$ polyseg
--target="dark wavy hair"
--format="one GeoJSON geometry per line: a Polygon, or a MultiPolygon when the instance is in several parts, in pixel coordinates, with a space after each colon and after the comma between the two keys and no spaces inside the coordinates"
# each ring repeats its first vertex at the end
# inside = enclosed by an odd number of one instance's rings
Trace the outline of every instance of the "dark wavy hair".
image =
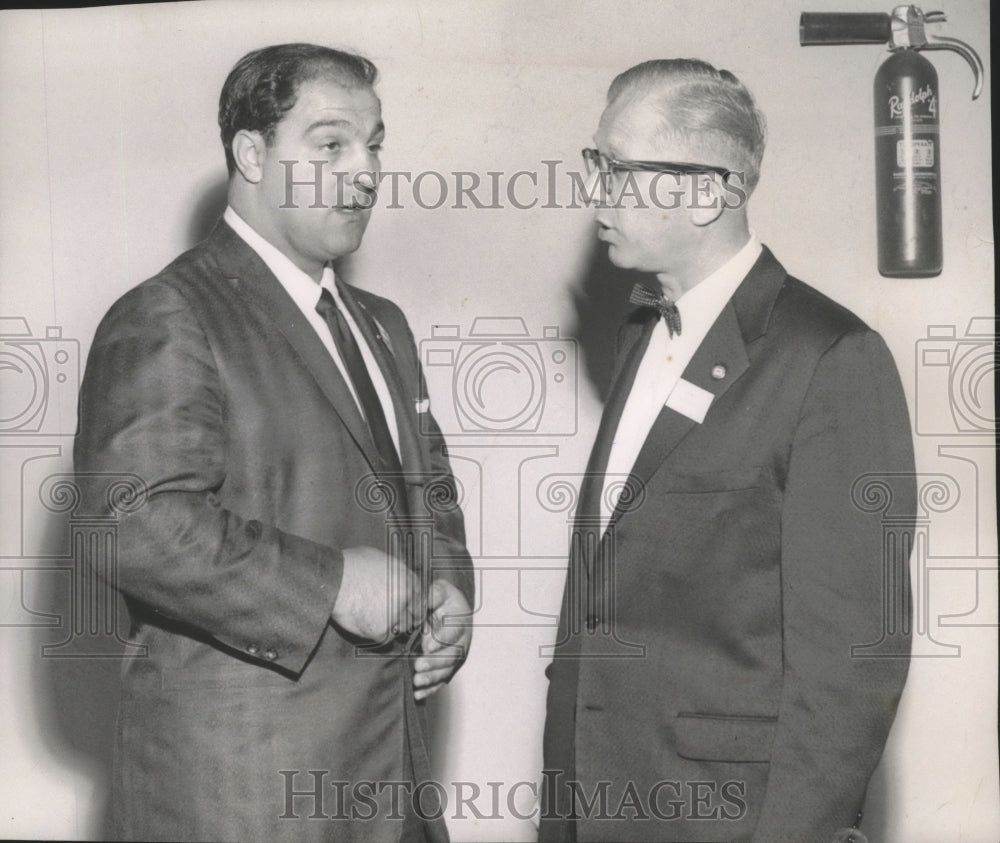
{"type": "Polygon", "coordinates": [[[260,131],[268,145],[272,142],[275,128],[285,114],[294,107],[300,84],[321,77],[331,77],[349,86],[374,85],[378,74],[374,64],[362,56],[322,46],[303,43],[292,43],[266,47],[250,52],[238,61],[227,77],[220,95],[218,121],[229,174],[235,173],[235,163],[232,153],[232,141],[238,130],[260,131]]]}

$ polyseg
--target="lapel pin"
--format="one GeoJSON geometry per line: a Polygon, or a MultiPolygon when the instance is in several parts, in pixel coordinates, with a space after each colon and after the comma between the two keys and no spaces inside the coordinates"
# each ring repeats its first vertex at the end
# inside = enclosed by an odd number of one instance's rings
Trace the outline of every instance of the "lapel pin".
{"type": "Polygon", "coordinates": [[[727,373],[727,369],[725,365],[721,364],[716,364],[713,368],[711,372],[711,377],[716,380],[721,380],[725,377],[727,373]]]}
{"type": "Polygon", "coordinates": [[[376,330],[376,335],[379,341],[392,353],[393,351],[392,344],[388,333],[377,319],[369,314],[369,317],[376,330]]]}

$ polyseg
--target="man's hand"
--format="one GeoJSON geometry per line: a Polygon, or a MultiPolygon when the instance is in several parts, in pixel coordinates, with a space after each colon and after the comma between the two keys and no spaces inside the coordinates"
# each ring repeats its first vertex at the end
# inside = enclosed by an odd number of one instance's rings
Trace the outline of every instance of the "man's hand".
{"type": "Polygon", "coordinates": [[[465,597],[457,587],[447,580],[439,579],[430,586],[429,605],[431,613],[426,622],[421,643],[421,654],[414,663],[414,696],[417,701],[427,698],[448,682],[464,661],[471,641],[472,633],[471,609],[465,597]]]}
{"type": "Polygon", "coordinates": [[[425,596],[421,593],[420,582],[407,565],[372,547],[365,546],[344,550],[343,555],[343,575],[339,591],[330,618],[348,632],[376,642],[387,641],[401,633],[406,633],[420,625],[425,619],[428,606],[425,596]]]}

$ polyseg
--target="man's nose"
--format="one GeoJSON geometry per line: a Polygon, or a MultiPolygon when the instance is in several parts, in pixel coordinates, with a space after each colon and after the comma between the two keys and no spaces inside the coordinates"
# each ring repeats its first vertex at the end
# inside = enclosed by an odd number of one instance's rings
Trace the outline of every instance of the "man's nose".
{"type": "Polygon", "coordinates": [[[604,191],[604,180],[602,174],[599,170],[595,170],[589,173],[585,181],[584,198],[585,204],[590,207],[594,207],[600,204],[601,193],[604,191]]]}
{"type": "Polygon", "coordinates": [[[378,191],[378,172],[377,167],[365,170],[360,170],[354,174],[353,182],[355,186],[365,193],[373,196],[378,191]]]}
{"type": "Polygon", "coordinates": [[[608,208],[611,204],[610,185],[610,179],[608,175],[598,170],[587,175],[584,185],[583,196],[584,204],[591,209],[598,211],[608,208]]]}

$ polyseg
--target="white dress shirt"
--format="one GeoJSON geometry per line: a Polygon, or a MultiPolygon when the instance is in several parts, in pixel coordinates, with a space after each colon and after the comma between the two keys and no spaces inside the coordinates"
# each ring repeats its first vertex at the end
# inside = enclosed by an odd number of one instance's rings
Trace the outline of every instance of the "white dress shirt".
{"type": "Polygon", "coordinates": [[[362,417],[364,413],[353,384],[326,322],[316,309],[323,288],[329,290],[354,336],[384,412],[395,447],[399,452],[399,434],[392,399],[383,374],[356,323],[341,298],[337,289],[333,270],[326,266],[319,284],[294,264],[290,259],[258,233],[231,208],[227,206],[223,219],[262,259],[295,303],[324,345],[337,366],[354,398],[362,417]]]}
{"type": "Polygon", "coordinates": [[[761,253],[762,245],[752,231],[748,242],[731,259],[710,275],[683,294],[676,302],[681,318],[682,333],[671,338],[663,318],[658,319],[639,367],[616,430],[603,483],[601,499],[601,532],[607,528],[627,478],[652,427],[663,408],[677,392],[681,376],[710,329],[761,253]]]}

